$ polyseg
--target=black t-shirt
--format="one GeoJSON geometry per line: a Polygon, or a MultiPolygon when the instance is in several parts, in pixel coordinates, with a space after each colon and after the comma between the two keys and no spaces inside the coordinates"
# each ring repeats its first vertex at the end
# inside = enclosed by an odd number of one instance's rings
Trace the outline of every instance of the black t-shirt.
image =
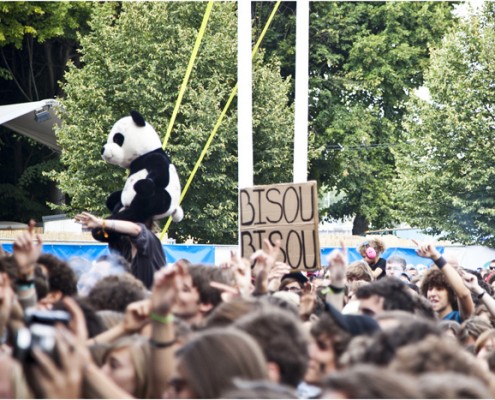
{"type": "Polygon", "coordinates": [[[380,279],[386,276],[386,260],[383,258],[379,258],[377,262],[375,264],[371,265],[370,266],[373,271],[374,271],[378,268],[379,270],[380,268],[382,272],[380,274],[377,278],[378,279],[380,279]]]}
{"type": "Polygon", "coordinates": [[[162,245],[158,237],[143,224],[137,223],[141,228],[141,233],[135,237],[128,237],[127,241],[121,241],[124,243],[109,243],[109,248],[118,252],[131,263],[131,271],[134,276],[143,282],[147,289],[151,289],[155,272],[166,265],[166,260],[162,245]],[[136,256],[132,257],[130,244],[128,240],[132,241],[135,245],[137,249],[136,256]]]}

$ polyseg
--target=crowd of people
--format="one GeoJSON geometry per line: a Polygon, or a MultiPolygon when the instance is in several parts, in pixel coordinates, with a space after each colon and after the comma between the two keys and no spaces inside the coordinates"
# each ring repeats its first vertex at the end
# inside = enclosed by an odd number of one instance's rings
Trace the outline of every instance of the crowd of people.
{"type": "Polygon", "coordinates": [[[64,260],[43,252],[42,238],[30,229],[15,239],[12,254],[0,254],[0,398],[284,398],[495,398],[495,260],[482,272],[465,269],[453,259],[443,257],[432,244],[417,244],[417,254],[425,259],[426,271],[411,267],[398,255],[382,258],[386,245],[378,238],[365,241],[358,248],[363,260],[348,264],[345,248],[332,252],[319,271],[300,272],[279,261],[279,246],[268,242],[247,260],[232,252],[230,260],[218,266],[194,264],[183,258],[167,268],[161,244],[146,224],[101,219],[88,213],[81,213],[75,219],[101,237],[127,237],[120,247],[109,241],[109,247],[116,251],[93,262],[82,260],[64,260]]]}

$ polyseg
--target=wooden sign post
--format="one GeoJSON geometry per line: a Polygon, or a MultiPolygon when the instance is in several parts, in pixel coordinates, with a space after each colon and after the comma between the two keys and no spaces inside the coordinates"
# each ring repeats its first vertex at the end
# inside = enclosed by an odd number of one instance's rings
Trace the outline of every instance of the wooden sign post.
{"type": "Polygon", "coordinates": [[[314,271],[320,268],[320,253],[318,229],[318,207],[317,186],[315,181],[303,183],[279,184],[253,187],[241,189],[239,194],[240,216],[241,255],[247,258],[257,250],[263,248],[263,241],[266,237],[273,246],[279,239],[281,243],[280,260],[291,266],[294,271],[314,271]]]}

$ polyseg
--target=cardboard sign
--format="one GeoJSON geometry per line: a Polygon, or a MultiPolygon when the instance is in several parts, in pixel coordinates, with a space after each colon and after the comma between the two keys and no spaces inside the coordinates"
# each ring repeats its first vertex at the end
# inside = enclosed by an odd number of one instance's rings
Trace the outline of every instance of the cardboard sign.
{"type": "Polygon", "coordinates": [[[318,229],[318,202],[316,181],[311,181],[306,183],[257,186],[240,190],[239,196],[240,208],[240,220],[241,252],[242,256],[248,258],[257,250],[263,248],[263,241],[266,237],[273,246],[276,241],[280,240],[281,253],[279,259],[292,267],[294,271],[314,271],[320,268],[320,253],[318,229]]]}

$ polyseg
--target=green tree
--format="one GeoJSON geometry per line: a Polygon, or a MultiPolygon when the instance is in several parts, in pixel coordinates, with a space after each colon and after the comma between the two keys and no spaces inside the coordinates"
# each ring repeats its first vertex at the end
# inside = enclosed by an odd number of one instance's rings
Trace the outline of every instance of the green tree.
{"type": "MultiPolygon", "coordinates": [[[[390,149],[396,144],[407,99],[412,89],[422,85],[424,71],[429,64],[429,47],[437,45],[453,22],[451,11],[454,4],[446,2],[310,2],[309,58],[310,88],[310,177],[319,181],[322,190],[333,190],[339,194],[337,201],[327,210],[322,211],[320,215],[339,218],[354,216],[354,234],[361,234],[370,227],[380,228],[394,221],[392,211],[396,206],[390,196],[392,189],[391,183],[396,175],[395,159],[390,149]]],[[[293,5],[282,3],[272,30],[267,35],[267,54],[281,59],[282,71],[287,74],[294,74],[295,15],[298,9],[293,5]]],[[[273,4],[262,2],[255,7],[255,26],[257,33],[273,4]]]]}
{"type": "MultiPolygon", "coordinates": [[[[62,79],[65,66],[69,58],[77,59],[76,54],[77,44],[75,30],[86,28],[85,21],[88,17],[91,4],[80,2],[0,2],[0,92],[0,105],[34,101],[53,97],[59,93],[58,80],[62,79]]],[[[47,199],[55,203],[60,197],[54,182],[43,176],[43,172],[57,167],[58,155],[51,150],[9,130],[0,126],[0,219],[26,221],[32,217],[38,219],[51,212],[46,203],[47,199]]]]}
{"type": "Polygon", "coordinates": [[[447,238],[466,243],[479,243],[495,246],[493,231],[495,224],[495,177],[493,135],[495,123],[495,4],[486,2],[484,11],[461,23],[458,29],[446,37],[441,46],[432,56],[432,64],[427,74],[425,85],[429,88],[431,100],[427,101],[417,98],[412,99],[409,105],[409,112],[404,124],[403,141],[410,143],[396,149],[400,175],[396,184],[402,212],[408,222],[422,228],[432,228],[436,233],[447,232],[447,238]]]}
{"type": "MultiPolygon", "coordinates": [[[[71,199],[68,211],[90,210],[104,213],[104,202],[109,193],[121,187],[125,179],[125,171],[102,162],[100,150],[113,123],[132,109],[139,110],[163,137],[169,122],[205,8],[205,3],[186,2],[129,2],[123,3],[120,14],[116,15],[113,3],[98,4],[90,24],[92,33],[80,37],[82,68],[71,65],[66,75],[63,124],[57,136],[63,149],[62,160],[67,169],[53,175],[71,199]]],[[[167,148],[184,185],[235,84],[237,69],[236,10],[235,3],[215,3],[201,47],[167,148]]],[[[179,239],[191,236],[203,242],[232,243],[237,242],[237,134],[234,103],[222,124],[183,202],[185,217],[181,223],[171,225],[170,235],[179,239]]],[[[262,56],[255,58],[253,103],[255,155],[255,184],[272,183],[289,179],[292,148],[293,117],[286,96],[290,86],[290,81],[281,79],[276,62],[264,63],[262,56]]]]}

